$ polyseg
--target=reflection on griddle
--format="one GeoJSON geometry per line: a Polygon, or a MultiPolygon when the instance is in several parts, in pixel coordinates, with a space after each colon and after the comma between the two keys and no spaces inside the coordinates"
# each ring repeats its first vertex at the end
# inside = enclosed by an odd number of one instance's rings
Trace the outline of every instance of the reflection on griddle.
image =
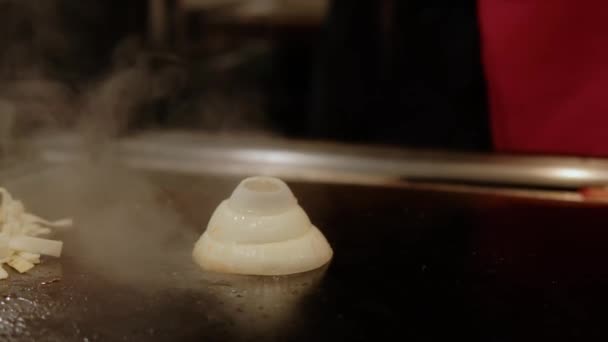
{"type": "Polygon", "coordinates": [[[224,309],[231,312],[237,329],[243,331],[246,335],[264,337],[285,338],[286,331],[300,311],[299,305],[303,298],[315,290],[323,278],[328,266],[319,269],[304,273],[286,276],[248,276],[221,274],[204,273],[204,280],[210,284],[206,291],[221,302],[224,309]]]}

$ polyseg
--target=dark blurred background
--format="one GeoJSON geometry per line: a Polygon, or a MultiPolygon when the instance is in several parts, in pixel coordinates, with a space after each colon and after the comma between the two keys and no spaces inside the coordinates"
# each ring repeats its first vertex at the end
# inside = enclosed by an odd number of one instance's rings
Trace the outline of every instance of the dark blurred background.
{"type": "MultiPolygon", "coordinates": [[[[35,79],[61,85],[60,96],[70,98],[91,90],[91,85],[121,70],[145,70],[142,85],[156,84],[136,95],[128,88],[143,88],[134,82],[116,94],[124,98],[139,96],[124,114],[127,129],[158,128],[200,130],[210,132],[265,132],[289,137],[417,147],[484,151],[491,148],[484,82],[481,69],[475,1],[383,0],[72,0],[0,0],[0,41],[3,51],[0,61],[1,95],[15,91],[15,83],[35,79]]],[[[77,106],[61,106],[62,100],[50,100],[37,111],[54,109],[57,113],[51,121],[67,125],[81,108],[77,106]]],[[[54,97],[44,85],[43,96],[54,97]]],[[[31,88],[25,87],[24,93],[32,94],[31,88]]]]}

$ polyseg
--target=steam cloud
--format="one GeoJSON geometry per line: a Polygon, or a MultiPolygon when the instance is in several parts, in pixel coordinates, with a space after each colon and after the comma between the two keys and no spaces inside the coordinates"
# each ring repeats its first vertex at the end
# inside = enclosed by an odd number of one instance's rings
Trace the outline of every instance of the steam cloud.
{"type": "MultiPolygon", "coordinates": [[[[178,60],[170,56],[148,53],[138,39],[128,37],[115,48],[105,72],[91,77],[70,77],[70,71],[54,61],[68,59],[78,43],[62,22],[61,13],[61,0],[50,1],[28,0],[0,0],[0,15],[4,21],[0,21],[0,68],[0,160],[14,153],[19,142],[41,132],[68,129],[81,135],[85,150],[93,156],[120,136],[144,110],[147,104],[173,96],[185,82],[185,74],[178,60]]],[[[194,240],[194,235],[184,239],[188,232],[176,211],[167,206],[160,189],[144,176],[121,167],[112,159],[87,158],[87,163],[57,167],[14,179],[3,180],[1,186],[7,187],[33,211],[49,217],[74,217],[77,224],[73,231],[65,236],[67,257],[74,256],[85,264],[80,266],[92,272],[111,279],[133,285],[160,285],[165,278],[157,271],[164,266],[188,263],[189,246],[183,242],[194,240]]]]}
{"type": "MultiPolygon", "coordinates": [[[[182,60],[170,54],[148,51],[137,37],[126,37],[109,53],[104,70],[84,77],[79,65],[70,65],[70,61],[80,62],[82,39],[65,24],[64,4],[80,4],[85,2],[62,0],[0,0],[0,36],[0,126],[0,164],[6,156],[14,157],[20,142],[45,131],[66,130],[77,133],[83,142],[82,150],[88,153],[87,163],[59,167],[51,172],[24,177],[18,181],[8,180],[2,183],[35,212],[48,217],[75,217],[77,226],[66,242],[67,253],[81,256],[90,268],[103,271],[107,277],[135,284],[159,284],[158,265],[188,265],[191,243],[203,227],[188,230],[176,211],[166,204],[158,186],[143,175],[122,168],[112,157],[111,152],[100,154],[114,141],[133,127],[142,116],[154,115],[153,107],[158,103],[173,101],[190,84],[189,71],[182,60]]],[[[242,88],[233,87],[234,79],[227,82],[207,82],[203,94],[190,89],[189,101],[176,110],[198,112],[197,124],[219,130],[234,128],[245,130],[252,127],[251,116],[262,122],[261,97],[248,85],[242,88]]],[[[91,8],[79,15],[90,16],[98,10],[94,2],[86,2],[91,8]]],[[[225,67],[207,74],[212,78],[225,72],[225,67]]]]}

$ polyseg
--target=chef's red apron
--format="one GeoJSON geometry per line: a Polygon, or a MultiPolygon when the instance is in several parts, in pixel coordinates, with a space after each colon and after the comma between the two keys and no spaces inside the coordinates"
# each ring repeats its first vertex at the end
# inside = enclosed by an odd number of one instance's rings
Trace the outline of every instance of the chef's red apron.
{"type": "Polygon", "coordinates": [[[585,155],[590,156],[608,156],[608,0],[478,0],[484,66],[488,85],[494,144],[497,150],[507,152],[520,152],[585,155]]]}

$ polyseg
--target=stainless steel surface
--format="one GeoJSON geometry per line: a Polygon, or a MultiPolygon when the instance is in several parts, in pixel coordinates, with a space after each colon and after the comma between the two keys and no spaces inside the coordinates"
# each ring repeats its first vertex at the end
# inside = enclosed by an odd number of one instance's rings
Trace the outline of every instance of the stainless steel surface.
{"type": "MultiPolygon", "coordinates": [[[[239,176],[254,174],[269,174],[295,180],[356,184],[387,184],[422,182],[471,184],[497,186],[519,186],[533,188],[549,187],[553,188],[574,189],[587,186],[608,184],[608,160],[568,157],[538,157],[493,155],[404,150],[400,149],[291,141],[277,138],[261,137],[240,138],[228,136],[213,136],[176,132],[172,133],[150,133],[124,139],[113,144],[112,155],[132,167],[195,174],[228,174],[239,176]]],[[[40,149],[43,160],[51,162],[62,162],[82,158],[82,147],[74,136],[49,136],[31,142],[40,149]]]]}

